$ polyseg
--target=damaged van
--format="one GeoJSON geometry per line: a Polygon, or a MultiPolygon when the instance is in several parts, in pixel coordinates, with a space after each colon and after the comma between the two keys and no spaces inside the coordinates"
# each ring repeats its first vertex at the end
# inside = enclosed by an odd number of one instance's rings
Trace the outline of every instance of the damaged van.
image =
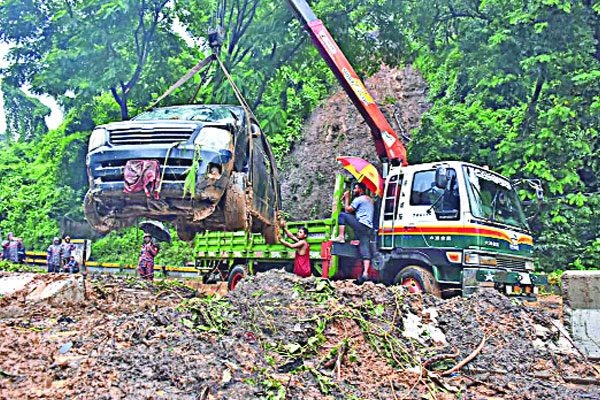
{"type": "Polygon", "coordinates": [[[272,150],[257,121],[241,107],[226,105],[186,105],[153,109],[141,114],[129,121],[116,122],[96,127],[90,136],[86,162],[90,187],[84,199],[84,216],[95,230],[104,233],[134,225],[140,218],[149,218],[174,224],[180,239],[191,241],[197,232],[208,230],[230,231],[249,230],[262,233],[268,242],[275,241],[276,215],[280,202],[276,166],[272,150]]]}

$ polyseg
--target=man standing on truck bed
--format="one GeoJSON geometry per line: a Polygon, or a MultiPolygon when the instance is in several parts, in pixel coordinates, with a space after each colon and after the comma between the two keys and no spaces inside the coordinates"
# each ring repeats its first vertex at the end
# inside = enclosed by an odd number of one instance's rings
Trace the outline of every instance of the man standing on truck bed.
{"type": "Polygon", "coordinates": [[[336,238],[332,238],[332,241],[338,243],[345,243],[345,226],[346,224],[351,226],[355,234],[356,239],[360,240],[359,251],[363,266],[362,276],[357,280],[361,283],[369,279],[368,274],[371,261],[370,242],[370,237],[373,226],[374,200],[366,194],[366,185],[361,182],[354,184],[353,191],[354,199],[351,204],[349,198],[349,193],[347,190],[342,197],[345,199],[345,212],[341,212],[338,219],[339,227],[339,236],[336,238]]]}
{"type": "Polygon", "coordinates": [[[287,228],[285,221],[281,221],[281,226],[288,237],[294,241],[294,244],[281,239],[280,240],[281,244],[292,249],[296,249],[293,273],[302,277],[307,277],[311,275],[310,258],[310,246],[306,239],[307,239],[309,233],[307,227],[300,227],[296,235],[292,234],[287,228]]]}

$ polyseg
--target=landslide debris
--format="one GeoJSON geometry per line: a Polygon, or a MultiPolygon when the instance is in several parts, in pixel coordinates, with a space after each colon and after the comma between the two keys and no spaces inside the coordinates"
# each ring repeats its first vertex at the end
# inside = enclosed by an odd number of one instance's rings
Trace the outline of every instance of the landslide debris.
{"type": "MultiPolygon", "coordinates": [[[[337,92],[323,100],[322,104],[315,108],[306,122],[301,141],[293,144],[290,152],[279,165],[283,210],[290,214],[292,219],[302,216],[306,218],[324,218],[329,216],[335,179],[335,174],[342,171],[340,164],[336,160],[336,156],[358,156],[378,165],[379,163],[369,128],[345,92],[340,88],[337,92]]],[[[412,136],[412,132],[420,127],[422,114],[430,108],[427,98],[427,85],[417,69],[409,66],[401,69],[382,65],[379,71],[365,80],[366,86],[402,141],[406,146],[412,136]]]]}
{"type": "Polygon", "coordinates": [[[4,334],[0,347],[0,393],[2,398],[253,399],[410,399],[433,398],[581,399],[600,398],[600,386],[594,365],[584,360],[564,342],[544,310],[523,306],[491,290],[470,297],[446,300],[407,293],[401,288],[366,283],[360,287],[349,281],[332,282],[318,278],[302,279],[278,270],[243,279],[230,295],[206,297],[180,284],[150,284],[130,279],[97,276],[88,283],[88,303],[78,307],[65,308],[23,303],[17,298],[3,299],[4,305],[22,309],[19,316],[0,318],[0,326],[4,334]],[[445,374],[479,349],[479,353],[459,371],[445,374]]]}

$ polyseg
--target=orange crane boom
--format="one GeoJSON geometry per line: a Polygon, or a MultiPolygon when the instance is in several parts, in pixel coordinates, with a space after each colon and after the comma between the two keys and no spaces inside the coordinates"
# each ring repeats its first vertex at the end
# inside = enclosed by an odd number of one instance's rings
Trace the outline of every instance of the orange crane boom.
{"type": "Polygon", "coordinates": [[[315,45],[346,92],[369,126],[376,148],[377,153],[382,162],[397,165],[407,165],[406,149],[375,102],[372,96],[320,19],[317,18],[308,4],[305,0],[286,0],[296,16],[308,31],[315,45]]]}

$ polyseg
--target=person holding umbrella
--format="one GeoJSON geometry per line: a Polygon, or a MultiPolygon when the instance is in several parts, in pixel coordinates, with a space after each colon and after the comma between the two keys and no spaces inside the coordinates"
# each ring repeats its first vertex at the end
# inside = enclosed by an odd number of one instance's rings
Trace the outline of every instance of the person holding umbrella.
{"type": "Polygon", "coordinates": [[[349,191],[345,192],[342,198],[345,203],[344,212],[340,212],[338,219],[339,227],[339,236],[331,239],[332,242],[341,243],[345,243],[345,226],[350,225],[355,233],[356,239],[360,240],[359,251],[363,265],[362,275],[358,278],[359,284],[369,279],[368,274],[371,262],[370,241],[371,231],[373,227],[374,200],[366,194],[366,185],[360,181],[353,186],[353,191],[354,199],[350,204],[349,191]]]}
{"type": "Polygon", "coordinates": [[[144,241],[141,247],[137,270],[142,278],[148,280],[152,281],[154,277],[154,260],[159,250],[158,246],[152,243],[152,235],[149,233],[144,233],[144,241]]]}

